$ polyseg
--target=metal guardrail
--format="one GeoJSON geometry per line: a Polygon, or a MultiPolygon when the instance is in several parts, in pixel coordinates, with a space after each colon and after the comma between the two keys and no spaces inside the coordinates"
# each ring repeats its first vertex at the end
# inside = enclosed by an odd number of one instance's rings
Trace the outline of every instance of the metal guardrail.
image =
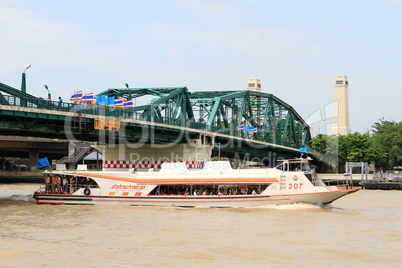
{"type": "Polygon", "coordinates": [[[57,164],[74,163],[78,162],[83,158],[94,151],[96,150],[94,148],[86,147],[81,147],[76,151],[74,155],[70,156],[66,156],[62,158],[57,161],[57,164]]]}

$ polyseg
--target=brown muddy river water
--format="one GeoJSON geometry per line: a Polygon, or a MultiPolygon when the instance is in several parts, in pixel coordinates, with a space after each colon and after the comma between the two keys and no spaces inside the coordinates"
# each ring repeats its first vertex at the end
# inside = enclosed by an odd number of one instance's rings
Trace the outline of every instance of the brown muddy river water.
{"type": "Polygon", "coordinates": [[[36,205],[31,196],[40,184],[0,184],[0,267],[66,267],[135,266],[142,267],[165,266],[194,267],[247,267],[251,266],[262,267],[402,267],[402,191],[363,190],[340,199],[325,207],[303,204],[263,207],[257,208],[233,208],[229,209],[213,208],[139,207],[120,205],[75,206],[36,205]]]}

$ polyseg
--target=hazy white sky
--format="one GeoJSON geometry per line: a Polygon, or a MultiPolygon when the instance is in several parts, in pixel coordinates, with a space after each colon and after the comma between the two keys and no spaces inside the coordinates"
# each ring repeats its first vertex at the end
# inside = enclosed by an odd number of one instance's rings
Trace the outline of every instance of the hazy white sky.
{"type": "MultiPolygon", "coordinates": [[[[334,100],[334,75],[347,75],[349,80],[350,126],[352,131],[365,132],[380,118],[402,121],[402,52],[402,1],[396,0],[235,0],[173,0],[159,1],[127,0],[99,1],[25,0],[0,0],[0,82],[20,88],[21,74],[29,62],[33,65],[27,72],[27,91],[33,95],[47,97],[47,92],[43,85],[48,84],[54,100],[60,96],[66,101],[74,90],[98,93],[108,88],[123,88],[126,82],[132,87],[152,87],[187,86],[190,91],[246,89],[247,78],[254,77],[261,79],[263,92],[271,93],[293,106],[300,115],[307,119],[309,114],[315,114],[314,120],[329,119],[328,105],[334,100]]],[[[326,127],[321,125],[319,131],[324,132],[326,127]]]]}

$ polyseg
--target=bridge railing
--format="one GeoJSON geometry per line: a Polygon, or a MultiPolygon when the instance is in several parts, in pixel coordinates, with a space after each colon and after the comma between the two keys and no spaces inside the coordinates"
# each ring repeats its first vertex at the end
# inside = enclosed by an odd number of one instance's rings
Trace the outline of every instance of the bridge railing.
{"type": "Polygon", "coordinates": [[[13,96],[7,95],[2,95],[1,102],[2,105],[19,106],[21,107],[34,108],[52,110],[70,111],[74,106],[74,104],[72,103],[61,102],[55,101],[48,101],[43,99],[21,98],[13,96]]]}

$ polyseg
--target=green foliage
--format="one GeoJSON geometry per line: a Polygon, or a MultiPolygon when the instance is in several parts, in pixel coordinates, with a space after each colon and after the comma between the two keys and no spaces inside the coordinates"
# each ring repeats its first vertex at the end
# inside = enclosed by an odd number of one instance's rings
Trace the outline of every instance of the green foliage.
{"type": "Polygon", "coordinates": [[[376,167],[382,168],[384,170],[391,169],[397,165],[397,160],[402,158],[402,122],[397,123],[394,121],[388,121],[381,118],[378,122],[374,123],[373,128],[373,148],[375,155],[375,159],[376,167]]]}
{"type": "Polygon", "coordinates": [[[332,165],[340,167],[348,162],[366,162],[370,164],[374,162],[376,166],[384,170],[391,169],[397,165],[397,161],[402,158],[402,122],[397,123],[393,121],[387,121],[381,118],[379,122],[374,123],[373,128],[373,135],[356,133],[337,136],[333,135],[329,136],[320,134],[310,140],[310,146],[318,153],[314,156],[322,163],[316,165],[324,169],[332,165]]]}
{"type": "Polygon", "coordinates": [[[372,148],[373,141],[372,137],[368,134],[361,134],[357,132],[356,133],[350,134],[346,136],[346,146],[341,149],[347,149],[346,156],[346,162],[363,162],[372,163],[374,159],[374,154],[372,148]]]}
{"type": "Polygon", "coordinates": [[[331,136],[320,134],[310,140],[310,145],[316,152],[314,159],[313,164],[316,165],[319,171],[326,171],[330,169],[332,165],[337,166],[338,162],[338,141],[337,136],[333,135],[331,136]]]}
{"type": "Polygon", "coordinates": [[[373,141],[369,134],[354,133],[345,136],[341,135],[340,136],[332,135],[331,136],[325,135],[319,135],[313,138],[310,143],[312,148],[319,153],[315,155],[320,161],[325,163],[326,165],[323,164],[317,165],[327,169],[331,166],[335,166],[339,167],[344,165],[348,162],[366,162],[371,163],[374,159],[374,154],[372,148],[373,141]]]}

